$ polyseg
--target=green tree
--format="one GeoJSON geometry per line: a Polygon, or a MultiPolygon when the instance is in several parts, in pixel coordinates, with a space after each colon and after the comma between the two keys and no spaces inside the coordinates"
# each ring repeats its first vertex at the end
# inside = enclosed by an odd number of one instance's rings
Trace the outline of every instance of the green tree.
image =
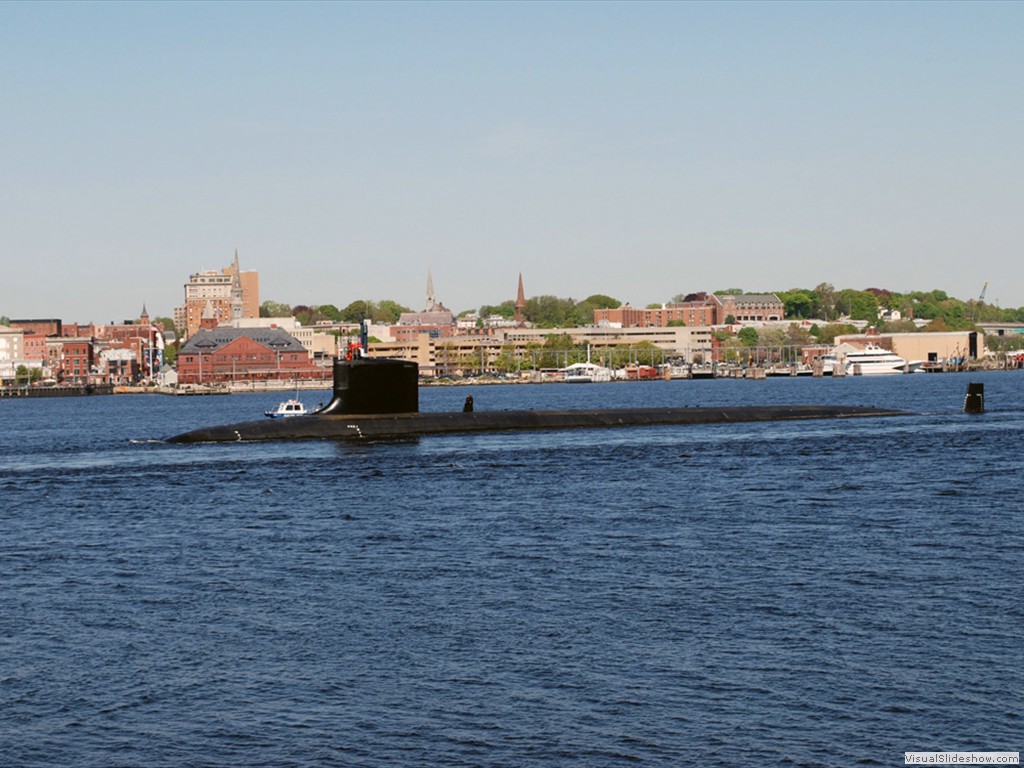
{"type": "Polygon", "coordinates": [[[0,316],[0,325],[6,326],[10,326],[11,321],[9,317],[5,315],[4,316],[0,316]]]}
{"type": "Polygon", "coordinates": [[[15,371],[15,377],[16,383],[23,383],[27,384],[31,382],[33,383],[39,381],[42,377],[42,372],[41,368],[30,368],[24,365],[19,365],[15,371]]]}
{"type": "Polygon", "coordinates": [[[737,339],[745,346],[750,347],[757,346],[759,339],[759,334],[754,328],[746,327],[740,330],[737,334],[737,339]]]}
{"type": "Polygon", "coordinates": [[[333,322],[340,322],[341,318],[341,312],[334,304],[323,304],[316,307],[318,314],[322,316],[325,319],[331,320],[333,322]]]}
{"type": "Polygon", "coordinates": [[[811,333],[815,335],[819,343],[826,344],[833,344],[837,336],[857,333],[857,328],[853,325],[842,323],[830,323],[823,326],[812,326],[811,333]]]}
{"type": "Polygon", "coordinates": [[[385,299],[378,302],[374,316],[374,321],[385,324],[392,324],[397,323],[402,313],[410,312],[410,309],[390,299],[385,299]]]}
{"type": "Polygon", "coordinates": [[[290,305],[268,300],[260,304],[259,313],[259,317],[292,317],[292,310],[290,305]]]}
{"type": "Polygon", "coordinates": [[[785,333],[785,345],[796,347],[800,347],[815,344],[816,340],[810,332],[797,324],[794,323],[789,325],[785,333]]]}
{"type": "Polygon", "coordinates": [[[776,292],[777,297],[783,302],[785,317],[790,318],[814,318],[818,308],[818,298],[814,291],[803,289],[793,289],[789,291],[776,292]]]}
{"type": "Polygon", "coordinates": [[[894,303],[895,299],[894,294],[890,291],[884,289],[874,288],[868,288],[864,291],[871,293],[876,297],[879,307],[891,309],[895,307],[894,303]]]}
{"type": "Polygon", "coordinates": [[[562,367],[569,362],[567,353],[574,351],[577,347],[574,343],[572,338],[567,334],[552,334],[547,336],[543,345],[543,350],[542,367],[562,367]]]}
{"type": "Polygon", "coordinates": [[[358,300],[352,302],[340,311],[341,321],[349,323],[360,323],[365,319],[372,319],[376,306],[372,301],[366,300],[358,300]]]}
{"type": "Polygon", "coordinates": [[[301,326],[310,326],[314,325],[317,318],[317,313],[315,308],[307,305],[297,305],[292,308],[292,315],[301,326]]]}
{"type": "Polygon", "coordinates": [[[567,317],[566,322],[572,327],[590,326],[594,324],[594,311],[600,309],[614,308],[622,305],[617,299],[604,295],[592,295],[577,303],[567,317]]]}
{"type": "Polygon", "coordinates": [[[617,299],[607,295],[599,294],[594,294],[584,299],[582,303],[586,303],[598,309],[606,309],[621,307],[621,302],[617,299]]]}
{"type": "Polygon", "coordinates": [[[568,326],[567,320],[573,312],[576,302],[572,299],[563,299],[548,295],[543,295],[528,299],[524,311],[526,318],[539,328],[555,328],[568,326]]]}
{"type": "Polygon", "coordinates": [[[495,369],[502,373],[508,374],[519,371],[523,368],[529,368],[529,364],[525,364],[525,361],[520,351],[516,349],[515,345],[510,344],[506,344],[501,347],[498,355],[495,360],[495,369]]]}
{"type": "Polygon", "coordinates": [[[909,301],[910,305],[907,309],[907,314],[916,318],[932,320],[941,318],[948,330],[962,330],[972,327],[974,322],[971,317],[971,308],[961,300],[951,298],[943,291],[937,290],[926,292],[915,292],[908,294],[904,297],[904,302],[909,301]]]}
{"type": "Polygon", "coordinates": [[[162,326],[165,334],[169,334],[175,337],[178,337],[178,331],[172,318],[166,317],[158,317],[153,319],[152,323],[157,326],[162,326]]]}
{"type": "Polygon", "coordinates": [[[910,333],[918,331],[917,327],[911,319],[903,318],[897,320],[889,321],[882,323],[879,327],[879,331],[885,333],[910,333]]]}
{"type": "Polygon", "coordinates": [[[815,287],[814,292],[817,299],[817,307],[819,315],[825,320],[830,320],[836,318],[835,287],[828,283],[822,283],[815,287]]]}
{"type": "Polygon", "coordinates": [[[497,305],[484,305],[480,307],[478,313],[481,318],[486,318],[495,315],[501,316],[506,319],[512,319],[515,314],[515,308],[513,300],[509,300],[497,305]]]}
{"type": "Polygon", "coordinates": [[[845,313],[852,319],[866,321],[872,323],[876,322],[878,318],[878,300],[876,295],[870,292],[850,289],[844,289],[835,293],[836,312],[845,313]]]}

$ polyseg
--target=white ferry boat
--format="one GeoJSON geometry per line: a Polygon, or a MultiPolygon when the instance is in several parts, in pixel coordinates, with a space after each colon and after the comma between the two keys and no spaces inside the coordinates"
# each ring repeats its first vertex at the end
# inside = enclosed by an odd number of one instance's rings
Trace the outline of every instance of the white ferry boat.
{"type": "Polygon", "coordinates": [[[915,372],[922,366],[922,361],[908,361],[897,354],[870,342],[864,349],[852,350],[841,356],[834,354],[824,356],[823,361],[825,374],[834,374],[837,367],[843,366],[845,375],[873,375],[911,373],[915,372]]]}

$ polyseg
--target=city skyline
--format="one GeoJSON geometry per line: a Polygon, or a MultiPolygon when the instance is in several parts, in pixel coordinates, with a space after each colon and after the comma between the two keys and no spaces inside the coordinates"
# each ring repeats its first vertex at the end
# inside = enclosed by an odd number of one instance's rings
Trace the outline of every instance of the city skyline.
{"type": "Polygon", "coordinates": [[[191,272],[222,268],[237,247],[245,269],[260,273],[263,298],[295,305],[391,299],[417,310],[429,267],[445,303],[457,312],[514,299],[517,274],[523,273],[528,294],[582,298],[600,292],[640,307],[691,291],[739,287],[749,291],[777,291],[829,282],[838,288],[939,289],[967,301],[989,283],[987,301],[1005,307],[1024,307],[1024,275],[1016,267],[1024,162],[1018,140],[1022,54],[1018,42],[1024,10],[1019,4],[787,3],[308,4],[12,3],[0,8],[0,61],[7,104],[1,240],[0,314],[103,322],[136,316],[143,303],[153,315],[171,316],[191,272]]]}

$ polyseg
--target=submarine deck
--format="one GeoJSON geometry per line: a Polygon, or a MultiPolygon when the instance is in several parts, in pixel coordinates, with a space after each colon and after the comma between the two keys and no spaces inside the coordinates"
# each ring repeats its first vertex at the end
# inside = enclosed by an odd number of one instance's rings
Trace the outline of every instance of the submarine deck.
{"type": "Polygon", "coordinates": [[[863,406],[837,406],[793,405],[789,406],[599,409],[592,410],[524,411],[418,412],[401,414],[355,415],[316,414],[288,419],[251,421],[194,430],[168,438],[171,443],[225,442],[312,439],[383,439],[427,435],[492,431],[543,430],[668,425],[689,425],[734,422],[780,421],[807,419],[854,418],[908,415],[909,412],[863,406]]]}

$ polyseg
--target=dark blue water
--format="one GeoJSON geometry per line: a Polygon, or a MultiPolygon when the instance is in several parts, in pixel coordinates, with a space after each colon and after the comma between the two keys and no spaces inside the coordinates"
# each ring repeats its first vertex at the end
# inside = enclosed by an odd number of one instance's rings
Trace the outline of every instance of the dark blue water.
{"type": "Polygon", "coordinates": [[[472,393],[478,409],[691,404],[844,403],[910,408],[915,415],[900,418],[435,437],[363,444],[324,442],[174,446],[150,440],[201,426],[259,417],[281,395],[0,400],[0,766],[323,766],[900,765],[904,750],[1020,750],[1024,743],[1024,589],[1021,585],[1024,373],[815,380],[672,382],[430,389],[421,391],[422,410],[455,410],[472,393]],[[988,411],[979,417],[961,414],[967,381],[985,381],[988,411]]]}

